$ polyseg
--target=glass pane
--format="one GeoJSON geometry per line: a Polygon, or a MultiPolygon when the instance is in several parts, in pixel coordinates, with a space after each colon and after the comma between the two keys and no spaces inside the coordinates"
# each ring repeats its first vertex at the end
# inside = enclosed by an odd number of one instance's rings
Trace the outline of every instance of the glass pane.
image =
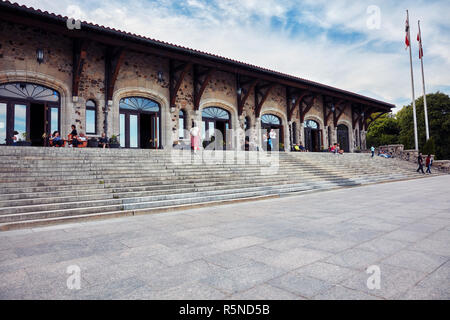
{"type": "Polygon", "coordinates": [[[5,144],[6,142],[6,111],[7,105],[4,103],[0,103],[0,144],[5,144]]]}
{"type": "Polygon", "coordinates": [[[23,140],[25,140],[22,134],[26,132],[26,109],[27,109],[26,105],[24,105],[16,104],[14,110],[14,130],[18,132],[19,134],[19,138],[23,140]]]}
{"type": "Polygon", "coordinates": [[[27,83],[9,83],[7,84],[0,85],[0,96],[13,98],[30,99],[37,101],[46,101],[59,102],[59,94],[57,91],[38,85],[27,83]]]}
{"type": "Polygon", "coordinates": [[[121,147],[125,147],[125,114],[120,114],[120,134],[119,138],[120,144],[121,147]]]}
{"type": "Polygon", "coordinates": [[[270,114],[266,114],[261,117],[261,120],[263,124],[277,125],[281,124],[281,122],[280,118],[274,115],[270,114]]]}
{"type": "Polygon", "coordinates": [[[144,98],[136,97],[129,97],[125,98],[122,98],[119,103],[119,107],[122,109],[127,109],[131,110],[144,111],[151,112],[149,111],[158,112],[159,110],[159,104],[152,100],[144,98]]]}
{"type": "Polygon", "coordinates": [[[86,110],[86,133],[91,133],[95,134],[96,132],[95,123],[96,119],[96,114],[95,110],[86,110]]]}
{"type": "Polygon", "coordinates": [[[210,122],[208,123],[209,127],[208,125],[209,134],[209,138],[212,138],[210,137],[214,136],[214,122],[210,122]]]}
{"type": "Polygon", "coordinates": [[[59,131],[58,120],[59,109],[57,108],[53,108],[52,106],[51,110],[50,123],[50,132],[52,133],[55,131],[59,131]]]}
{"type": "Polygon", "coordinates": [[[202,110],[202,117],[206,118],[219,119],[223,119],[228,120],[230,117],[228,111],[225,110],[217,107],[207,107],[202,110]]]}
{"type": "Polygon", "coordinates": [[[178,123],[179,129],[179,139],[184,139],[184,120],[183,118],[179,118],[179,125],[178,123]]]}
{"type": "Polygon", "coordinates": [[[204,140],[206,136],[206,123],[204,120],[202,123],[202,140],[204,140]]]}
{"type": "Polygon", "coordinates": [[[156,138],[157,138],[155,147],[158,148],[160,143],[159,128],[159,118],[157,115],[156,120],[156,138]]]}
{"type": "Polygon", "coordinates": [[[130,147],[133,148],[137,148],[138,146],[138,116],[136,115],[131,115],[131,113],[129,117],[130,119],[130,130],[129,128],[130,134],[130,147]]]}

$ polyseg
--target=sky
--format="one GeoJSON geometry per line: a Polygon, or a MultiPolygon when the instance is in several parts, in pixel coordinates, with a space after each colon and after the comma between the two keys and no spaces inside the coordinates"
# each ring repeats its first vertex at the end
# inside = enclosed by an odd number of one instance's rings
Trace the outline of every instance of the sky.
{"type": "Polygon", "coordinates": [[[21,0],[17,3],[78,19],[106,26],[234,59],[344,89],[395,104],[394,113],[412,101],[409,51],[405,49],[405,32],[406,8],[410,13],[411,39],[416,98],[423,95],[421,70],[416,37],[418,30],[417,20],[421,20],[426,88],[427,93],[439,91],[450,94],[450,0],[402,1],[296,0],[189,0],[185,1],[169,0],[57,0],[21,0]]]}

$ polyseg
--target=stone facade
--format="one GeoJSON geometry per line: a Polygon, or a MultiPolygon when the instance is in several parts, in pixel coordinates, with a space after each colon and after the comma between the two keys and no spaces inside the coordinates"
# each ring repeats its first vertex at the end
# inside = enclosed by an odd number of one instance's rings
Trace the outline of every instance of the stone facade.
{"type": "MultiPolygon", "coordinates": [[[[115,84],[112,101],[108,106],[105,99],[105,53],[106,47],[99,43],[91,42],[87,49],[87,56],[80,79],[78,97],[72,97],[72,79],[73,47],[71,39],[63,35],[43,31],[39,29],[0,21],[0,84],[12,82],[28,82],[42,85],[58,91],[61,97],[60,108],[61,115],[60,130],[64,136],[70,131],[70,125],[75,124],[80,131],[85,132],[86,126],[86,102],[91,99],[95,102],[97,110],[96,133],[89,136],[100,136],[105,130],[105,114],[107,114],[108,136],[119,134],[119,100],[124,97],[137,96],[151,99],[159,103],[161,110],[162,146],[169,149],[177,138],[179,110],[185,111],[187,130],[191,127],[192,120],[197,120],[201,125],[201,109],[211,106],[223,108],[231,114],[231,128],[244,128],[244,120],[247,116],[251,125],[251,140],[261,144],[261,138],[257,133],[261,126],[261,119],[255,117],[255,92],[251,92],[244,106],[242,116],[238,117],[236,78],[235,74],[219,71],[214,72],[201,98],[199,111],[194,111],[193,90],[193,71],[189,70],[185,76],[177,93],[174,111],[169,104],[169,58],[131,51],[127,51],[115,84]],[[44,48],[44,63],[38,63],[36,59],[36,48],[44,48]],[[161,71],[163,76],[162,82],[157,76],[161,71]]],[[[290,150],[290,135],[292,124],[296,123],[296,140],[305,145],[304,128],[300,120],[299,110],[295,110],[291,122],[288,123],[286,107],[286,91],[284,86],[275,84],[262,107],[260,116],[267,114],[274,114],[282,120],[284,146],[286,150],[290,150]]],[[[325,124],[323,120],[323,97],[317,94],[314,105],[306,115],[305,120],[313,120],[319,123],[322,133],[321,150],[326,148],[337,141],[336,130],[331,119],[325,124]],[[328,126],[331,130],[330,142],[328,138],[328,126]]],[[[360,144],[365,149],[365,132],[360,129],[358,124],[352,128],[352,109],[348,106],[337,124],[347,125],[349,136],[349,144],[351,152],[360,144]]]]}

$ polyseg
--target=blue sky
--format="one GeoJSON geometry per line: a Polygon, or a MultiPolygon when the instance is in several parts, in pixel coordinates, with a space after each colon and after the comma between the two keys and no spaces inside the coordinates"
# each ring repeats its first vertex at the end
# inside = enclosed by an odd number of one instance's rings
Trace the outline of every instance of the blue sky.
{"type": "Polygon", "coordinates": [[[419,1],[391,1],[305,0],[301,1],[289,0],[280,1],[270,0],[190,0],[186,1],[166,0],[102,0],[98,1],[76,0],[20,0],[21,4],[151,37],[157,39],[213,53],[345,89],[393,103],[400,107],[411,102],[411,91],[409,57],[404,45],[406,9],[410,10],[410,18],[416,97],[422,96],[421,72],[417,41],[417,19],[421,20],[424,54],[425,75],[428,93],[439,90],[450,95],[450,4],[449,0],[419,1]]]}

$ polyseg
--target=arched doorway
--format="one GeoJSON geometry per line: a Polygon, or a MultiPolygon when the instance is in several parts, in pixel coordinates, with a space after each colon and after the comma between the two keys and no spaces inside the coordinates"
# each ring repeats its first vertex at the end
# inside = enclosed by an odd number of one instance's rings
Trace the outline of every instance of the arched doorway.
{"type": "Polygon", "coordinates": [[[344,152],[350,152],[349,143],[349,136],[348,127],[345,125],[341,124],[337,126],[337,141],[340,146],[340,149],[344,150],[344,152]]]}
{"type": "Polygon", "coordinates": [[[213,149],[225,149],[228,143],[227,138],[227,130],[231,128],[231,117],[229,112],[224,109],[217,107],[207,107],[202,109],[202,120],[203,124],[202,129],[202,138],[204,143],[203,147],[209,146],[213,142],[214,144],[213,149]],[[221,140],[217,135],[219,131],[221,135],[221,140]]]}
{"type": "Polygon", "coordinates": [[[160,123],[161,115],[161,109],[158,103],[149,99],[141,97],[126,97],[121,99],[119,103],[120,125],[120,134],[119,138],[121,147],[130,148],[154,149],[161,148],[161,127],[160,123]]]}
{"type": "Polygon", "coordinates": [[[319,124],[316,121],[312,120],[308,120],[304,122],[305,140],[305,147],[308,151],[313,152],[319,152],[321,147],[321,132],[319,124]]]}
{"type": "Polygon", "coordinates": [[[37,84],[22,82],[8,83],[0,85],[0,144],[12,144],[12,138],[14,131],[18,131],[20,139],[30,141],[32,146],[42,146],[46,144],[46,140],[43,135],[49,136],[53,131],[60,131],[60,95],[58,91],[37,84]]]}
{"type": "Polygon", "coordinates": [[[261,123],[263,148],[268,151],[271,151],[270,146],[264,136],[268,134],[272,129],[277,132],[276,139],[271,143],[274,147],[274,151],[284,151],[284,138],[283,140],[284,134],[283,127],[281,118],[275,115],[271,114],[264,114],[261,118],[261,123]],[[266,140],[267,142],[263,142],[266,140]]]}

